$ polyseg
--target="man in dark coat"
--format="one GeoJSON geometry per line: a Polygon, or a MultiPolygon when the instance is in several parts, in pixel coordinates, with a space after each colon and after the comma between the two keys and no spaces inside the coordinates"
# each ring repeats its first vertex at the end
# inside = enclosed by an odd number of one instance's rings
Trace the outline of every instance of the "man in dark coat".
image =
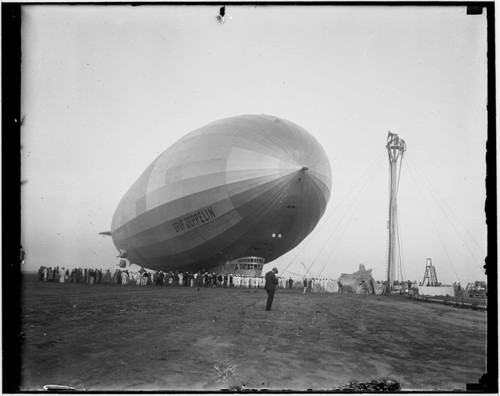
{"type": "Polygon", "coordinates": [[[201,271],[198,271],[198,272],[195,279],[195,284],[197,288],[197,291],[200,291],[200,288],[203,284],[203,276],[201,271]]]}
{"type": "Polygon", "coordinates": [[[265,285],[264,287],[268,295],[267,303],[266,307],[266,311],[270,311],[274,297],[275,291],[277,288],[278,284],[278,280],[275,274],[279,273],[276,267],[275,266],[271,271],[267,272],[265,276],[265,285]]]}

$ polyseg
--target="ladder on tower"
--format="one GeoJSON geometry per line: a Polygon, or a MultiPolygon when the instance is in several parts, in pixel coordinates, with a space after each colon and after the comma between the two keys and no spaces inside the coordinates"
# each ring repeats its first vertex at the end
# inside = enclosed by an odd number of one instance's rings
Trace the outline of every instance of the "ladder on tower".
{"type": "Polygon", "coordinates": [[[423,281],[421,286],[438,286],[438,282],[436,273],[435,268],[432,263],[432,259],[427,257],[426,262],[426,268],[423,281]],[[427,283],[426,285],[426,281],[427,279],[427,283]]]}

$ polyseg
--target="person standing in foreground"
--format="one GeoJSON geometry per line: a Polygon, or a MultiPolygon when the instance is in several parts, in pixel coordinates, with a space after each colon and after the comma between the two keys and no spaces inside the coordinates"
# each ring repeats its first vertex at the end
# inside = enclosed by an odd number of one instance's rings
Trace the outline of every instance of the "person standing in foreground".
{"type": "Polygon", "coordinates": [[[274,294],[278,284],[278,280],[275,274],[279,273],[276,267],[275,266],[271,271],[267,272],[265,276],[265,285],[264,287],[268,295],[267,303],[266,307],[266,311],[270,311],[274,297],[274,294]]]}
{"type": "Polygon", "coordinates": [[[194,275],[196,276],[195,279],[194,277],[196,286],[198,293],[200,290],[200,288],[203,284],[203,276],[201,271],[198,271],[198,273],[194,275]]]}

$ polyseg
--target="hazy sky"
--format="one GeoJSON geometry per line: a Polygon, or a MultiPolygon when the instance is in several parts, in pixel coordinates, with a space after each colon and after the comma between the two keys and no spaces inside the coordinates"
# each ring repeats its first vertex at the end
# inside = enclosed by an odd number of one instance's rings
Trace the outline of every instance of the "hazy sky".
{"type": "Polygon", "coordinates": [[[302,6],[226,6],[226,23],[216,22],[219,6],[50,6],[28,5],[23,7],[22,44],[22,179],[27,180],[22,189],[22,243],[27,253],[25,269],[34,271],[41,265],[67,267],[110,267],[116,264],[116,250],[111,239],[97,234],[110,229],[112,215],[121,197],[153,159],[186,133],[215,120],[242,114],[268,114],[291,120],[308,130],[325,148],[332,166],[332,194],[326,212],[315,231],[298,247],[273,263],[283,272],[284,268],[300,276],[310,266],[310,274],[336,278],[343,272],[354,272],[362,262],[378,280],[386,279],[389,166],[385,144],[388,130],[405,139],[408,148],[403,161],[398,197],[404,279],[423,280],[426,257],[431,257],[441,283],[466,282],[485,279],[482,267],[486,253],[485,192],[485,148],[487,132],[486,15],[466,15],[466,7],[302,6]]]}

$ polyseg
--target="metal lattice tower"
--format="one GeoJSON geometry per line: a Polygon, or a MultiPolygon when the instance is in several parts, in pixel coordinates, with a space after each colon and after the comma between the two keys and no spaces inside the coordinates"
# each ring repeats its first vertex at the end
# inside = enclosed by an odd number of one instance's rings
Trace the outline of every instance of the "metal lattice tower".
{"type": "Polygon", "coordinates": [[[422,285],[425,285],[426,278],[428,280],[428,284],[427,285],[433,286],[437,286],[438,282],[436,273],[435,268],[432,263],[432,259],[427,257],[426,262],[426,268],[422,285]]]}
{"type": "Polygon", "coordinates": [[[422,286],[437,286],[438,282],[436,273],[435,268],[432,263],[432,259],[427,257],[426,262],[426,268],[422,284],[422,286]],[[427,285],[425,284],[426,280],[428,281],[427,285]]]}
{"type": "Polygon", "coordinates": [[[399,138],[397,134],[388,132],[386,148],[387,147],[390,166],[390,188],[389,211],[389,219],[388,223],[389,231],[389,244],[388,253],[387,276],[387,285],[390,291],[394,284],[396,271],[397,249],[397,196],[399,181],[398,162],[401,164],[406,147],[405,141],[399,138]]]}

